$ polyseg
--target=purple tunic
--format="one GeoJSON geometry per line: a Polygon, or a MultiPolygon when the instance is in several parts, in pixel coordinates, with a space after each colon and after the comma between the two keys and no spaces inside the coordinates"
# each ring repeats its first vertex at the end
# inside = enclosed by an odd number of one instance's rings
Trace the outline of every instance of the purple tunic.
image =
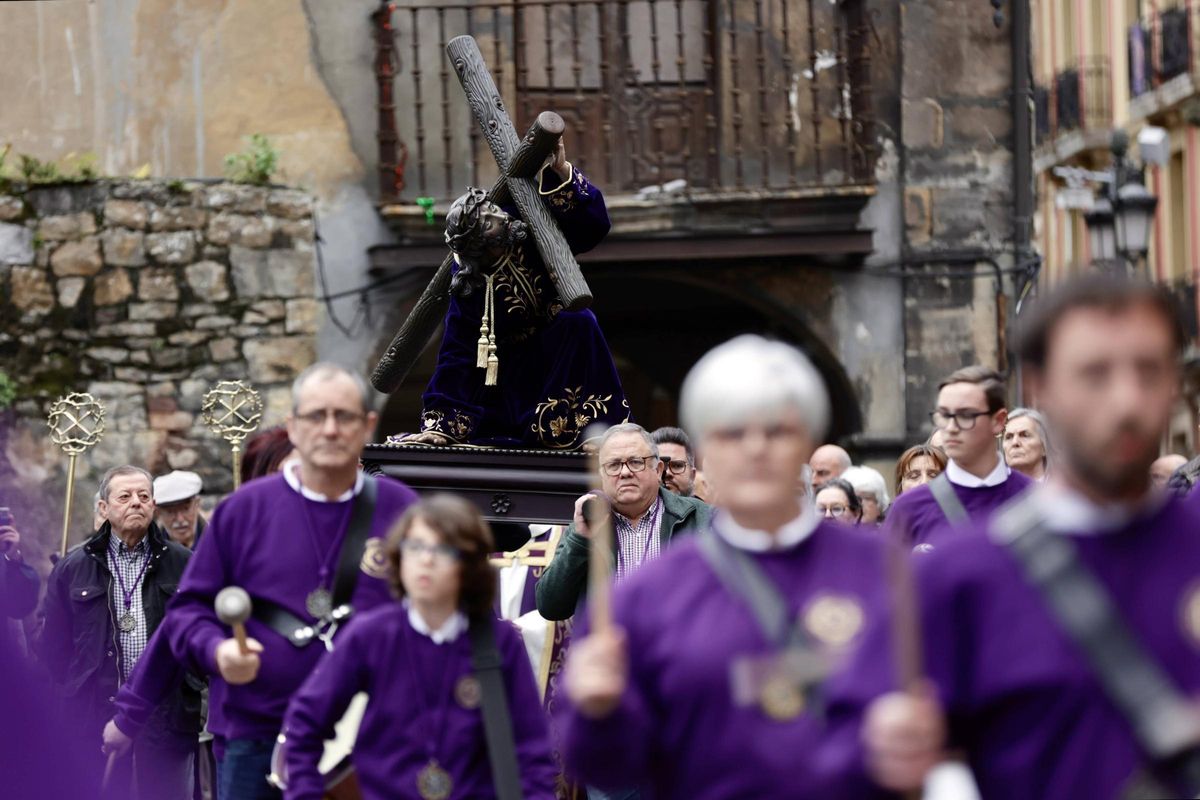
{"type": "MultiPolygon", "coordinates": [[[[884,526],[885,533],[910,546],[927,545],[939,547],[973,526],[954,526],[946,518],[927,484],[905,492],[890,506],[884,526]]],[[[991,487],[968,488],[951,482],[952,488],[968,513],[971,523],[983,523],[1001,506],[1035,483],[1026,476],[1012,469],[1005,482],[991,487]]]]}
{"type": "MultiPolygon", "coordinates": [[[[936,686],[949,720],[951,747],[964,749],[984,800],[1084,798],[1091,800],[1116,800],[1143,763],[1127,723],[1110,702],[1080,651],[1051,615],[1038,590],[1027,583],[1021,568],[1005,548],[981,533],[940,546],[937,558],[917,560],[925,669],[936,686]]],[[[1200,526],[1200,513],[1183,500],[1171,499],[1162,507],[1116,531],[1073,536],[1082,563],[1100,580],[1137,639],[1185,696],[1200,695],[1200,526]]],[[[835,739],[843,745],[857,745],[858,714],[872,698],[894,687],[887,626],[873,625],[846,673],[831,681],[831,711],[843,733],[835,739]]]]}
{"type": "MultiPolygon", "coordinates": [[[[745,656],[769,656],[773,651],[745,602],[727,591],[691,537],[640,569],[615,589],[613,600],[614,619],[626,634],[630,682],[618,708],[608,717],[597,721],[582,715],[563,695],[557,720],[562,754],[570,772],[589,785],[603,787],[640,786],[652,797],[694,800],[795,798],[829,796],[821,791],[824,769],[809,757],[824,736],[820,720],[806,713],[791,721],[774,721],[757,706],[733,702],[730,667],[745,656]]],[[[884,541],[869,534],[824,521],[800,544],[777,552],[748,554],[784,594],[792,616],[804,619],[811,636],[829,619],[814,621],[814,610],[836,603],[845,621],[880,605],[876,595],[882,589],[884,541]]],[[[842,630],[853,635],[848,645],[857,644],[864,616],[858,616],[858,623],[842,630]]]]}
{"type": "MultiPolygon", "coordinates": [[[[477,350],[485,291],[479,288],[467,297],[451,296],[435,371],[424,394],[422,429],[441,433],[456,442],[558,449],[578,447],[587,426],[597,421],[610,425],[624,421],[630,413],[608,345],[591,310],[564,311],[551,279],[531,239],[514,247],[512,262],[495,274],[495,331],[499,361],[498,386],[484,386],[485,371],[477,367],[477,350]]],[[[610,223],[602,194],[580,171],[572,169],[572,178],[561,186],[546,185],[555,174],[549,170],[542,171],[542,188],[550,210],[574,254],[593,249],[609,231],[610,223]]]]}
{"type": "MultiPolygon", "coordinates": [[[[317,769],[325,738],[333,737],[334,727],[357,692],[366,692],[369,697],[352,755],[364,800],[416,797],[418,773],[429,763],[432,740],[433,756],[452,778],[454,800],[495,798],[480,708],[465,708],[456,701],[456,682],[472,673],[470,638],[465,631],[453,641],[440,645],[412,628],[404,604],[393,602],[360,615],[347,626],[332,654],[327,654],[291,700],[284,725],[288,740],[289,800],[319,800],[323,795],[323,780],[317,769]]],[[[524,797],[528,800],[553,800],[557,770],[552,758],[546,722],[520,634],[510,624],[498,622],[493,626],[502,660],[516,752],[524,797]]]]}
{"type": "MultiPolygon", "coordinates": [[[[251,595],[280,605],[301,619],[312,620],[305,608],[306,595],[317,587],[322,558],[336,559],[334,540],[348,518],[351,501],[322,503],[308,500],[290,487],[281,473],[247,483],[217,507],[186,573],[166,619],[172,653],[188,668],[210,676],[209,730],[221,738],[273,739],[280,729],[288,698],[311,672],[325,649],[319,640],[298,649],[279,633],[254,619],[247,621],[246,632],[264,646],[259,673],[252,683],[231,687],[219,677],[214,658],[216,646],[231,635],[230,629],[219,622],[212,607],[216,593],[226,586],[241,586],[251,595]]],[[[399,482],[379,477],[377,500],[370,536],[381,540],[398,517],[417,498],[413,491],[399,482]]],[[[365,557],[351,602],[358,613],[393,599],[381,568],[371,559],[365,557]]]]}

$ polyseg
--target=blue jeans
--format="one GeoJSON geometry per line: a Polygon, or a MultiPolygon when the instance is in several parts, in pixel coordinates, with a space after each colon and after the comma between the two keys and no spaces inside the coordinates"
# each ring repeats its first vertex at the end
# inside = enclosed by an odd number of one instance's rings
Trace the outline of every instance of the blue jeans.
{"type": "Polygon", "coordinates": [[[268,783],[266,778],[270,771],[270,761],[275,740],[231,739],[225,742],[223,757],[217,763],[217,800],[281,800],[282,795],[280,791],[268,783]]]}

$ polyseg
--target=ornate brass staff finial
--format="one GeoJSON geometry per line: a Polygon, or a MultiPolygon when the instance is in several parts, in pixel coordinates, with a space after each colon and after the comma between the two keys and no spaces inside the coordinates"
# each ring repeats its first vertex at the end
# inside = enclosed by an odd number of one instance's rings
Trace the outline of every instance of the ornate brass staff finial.
{"type": "Polygon", "coordinates": [[[240,485],[241,442],[257,428],[263,415],[263,405],[260,394],[243,381],[222,381],[205,394],[201,410],[204,423],[218,435],[223,438],[231,445],[232,453],[233,484],[235,491],[240,485]]]}
{"type": "Polygon", "coordinates": [[[72,393],[60,398],[51,406],[47,419],[50,430],[51,440],[69,456],[66,497],[60,553],[65,557],[69,535],[76,462],[78,456],[95,445],[103,437],[105,407],[89,393],[72,393]]]}

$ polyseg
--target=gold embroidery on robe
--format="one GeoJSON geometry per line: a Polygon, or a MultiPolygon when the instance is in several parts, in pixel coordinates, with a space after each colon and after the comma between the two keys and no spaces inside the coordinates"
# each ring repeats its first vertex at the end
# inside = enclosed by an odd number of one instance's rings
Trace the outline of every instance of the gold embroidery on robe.
{"type": "Polygon", "coordinates": [[[608,412],[608,404],[612,398],[612,394],[602,397],[592,395],[582,398],[583,386],[564,390],[564,396],[557,398],[551,397],[538,404],[534,410],[535,418],[530,428],[544,446],[554,449],[566,449],[576,446],[580,441],[588,425],[608,412]]]}

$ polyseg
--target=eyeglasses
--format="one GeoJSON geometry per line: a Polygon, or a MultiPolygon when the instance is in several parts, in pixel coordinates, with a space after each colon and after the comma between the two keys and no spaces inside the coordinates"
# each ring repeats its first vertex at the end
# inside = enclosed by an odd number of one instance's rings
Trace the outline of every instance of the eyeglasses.
{"type": "Polygon", "coordinates": [[[318,409],[308,412],[294,414],[294,418],[310,426],[319,426],[324,424],[329,416],[332,416],[337,427],[347,427],[362,422],[367,414],[340,409],[318,409]]]}
{"type": "Polygon", "coordinates": [[[401,550],[404,555],[416,559],[430,553],[434,561],[444,564],[456,562],[462,557],[459,550],[447,544],[441,543],[432,545],[416,540],[406,539],[401,544],[401,550]]]}
{"type": "Polygon", "coordinates": [[[604,474],[608,476],[616,476],[620,474],[623,467],[627,467],[633,473],[639,473],[651,466],[658,460],[652,456],[638,456],[620,461],[609,461],[602,464],[601,469],[604,474]]]}
{"type": "Polygon", "coordinates": [[[839,519],[846,515],[849,511],[849,507],[844,505],[839,505],[825,506],[817,505],[816,509],[819,514],[826,517],[838,518],[839,519]]]}
{"type": "Polygon", "coordinates": [[[983,411],[962,410],[951,412],[938,409],[930,413],[930,418],[935,428],[943,429],[949,426],[950,422],[954,421],[960,430],[970,430],[974,428],[979,417],[990,416],[991,412],[983,411]]]}
{"type": "Polygon", "coordinates": [[[673,460],[666,458],[660,458],[660,459],[671,473],[676,475],[683,474],[690,466],[689,462],[685,460],[673,460]]]}

